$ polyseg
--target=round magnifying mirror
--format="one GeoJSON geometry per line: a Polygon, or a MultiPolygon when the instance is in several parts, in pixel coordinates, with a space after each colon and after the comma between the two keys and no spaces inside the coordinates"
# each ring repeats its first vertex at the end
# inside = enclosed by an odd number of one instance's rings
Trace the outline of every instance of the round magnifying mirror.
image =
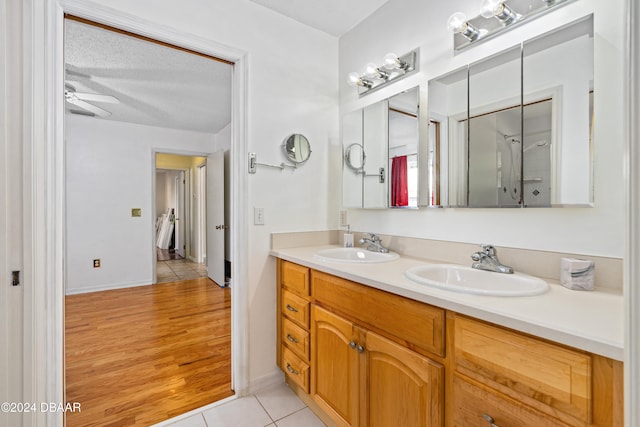
{"type": "Polygon", "coordinates": [[[292,134],[285,139],[282,146],[284,153],[288,160],[296,164],[303,163],[309,159],[311,152],[310,144],[308,140],[304,135],[298,134],[292,134]]]}
{"type": "Polygon", "coordinates": [[[357,143],[353,143],[346,147],[344,157],[346,166],[350,169],[357,173],[362,171],[364,167],[366,156],[364,150],[363,145],[357,143]]]}

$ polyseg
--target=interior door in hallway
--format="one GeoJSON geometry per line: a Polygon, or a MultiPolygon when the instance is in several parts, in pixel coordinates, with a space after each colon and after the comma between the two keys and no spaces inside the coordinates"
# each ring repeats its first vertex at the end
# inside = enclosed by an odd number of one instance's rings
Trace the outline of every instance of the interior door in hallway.
{"type": "Polygon", "coordinates": [[[186,244],[185,240],[186,232],[186,223],[187,217],[185,209],[185,171],[180,171],[176,174],[175,181],[175,193],[176,197],[175,206],[175,243],[174,245],[176,254],[180,255],[180,257],[185,258],[185,252],[186,244]]]}
{"type": "Polygon", "coordinates": [[[221,287],[225,287],[225,235],[224,212],[224,151],[218,151],[207,157],[206,180],[206,207],[207,215],[206,234],[207,250],[206,248],[207,271],[208,277],[221,287]]]}

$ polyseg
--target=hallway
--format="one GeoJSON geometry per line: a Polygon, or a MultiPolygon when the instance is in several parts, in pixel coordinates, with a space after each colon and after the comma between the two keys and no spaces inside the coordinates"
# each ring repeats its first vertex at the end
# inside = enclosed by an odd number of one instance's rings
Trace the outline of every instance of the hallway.
{"type": "Polygon", "coordinates": [[[206,265],[195,263],[187,259],[181,257],[171,250],[156,248],[157,260],[157,279],[156,283],[163,283],[207,277],[206,265]]]}

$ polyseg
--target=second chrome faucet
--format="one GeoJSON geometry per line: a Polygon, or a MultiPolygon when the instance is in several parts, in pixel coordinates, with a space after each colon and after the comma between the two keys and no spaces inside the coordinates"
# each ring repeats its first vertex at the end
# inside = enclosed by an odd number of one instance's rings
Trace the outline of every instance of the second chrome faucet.
{"type": "Polygon", "coordinates": [[[514,272],[512,267],[501,264],[498,258],[496,249],[491,245],[481,245],[483,251],[479,251],[472,254],[471,257],[475,262],[472,264],[472,268],[489,271],[510,274],[514,272]]]}

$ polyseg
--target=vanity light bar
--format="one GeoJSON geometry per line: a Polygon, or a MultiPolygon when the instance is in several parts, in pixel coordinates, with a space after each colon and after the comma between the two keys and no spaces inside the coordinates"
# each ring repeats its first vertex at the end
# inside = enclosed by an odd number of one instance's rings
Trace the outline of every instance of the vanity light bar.
{"type": "Polygon", "coordinates": [[[454,51],[460,51],[472,45],[491,38],[502,32],[513,28],[527,21],[543,15],[558,7],[571,3],[576,0],[483,0],[481,6],[481,14],[471,19],[467,19],[463,13],[457,12],[451,15],[447,22],[447,28],[454,33],[454,51]]]}
{"type": "Polygon", "coordinates": [[[372,91],[404,77],[416,71],[419,67],[418,52],[418,48],[406,54],[401,56],[389,52],[384,58],[384,64],[379,66],[374,63],[367,64],[364,74],[353,72],[348,75],[348,81],[349,85],[357,87],[359,95],[362,96],[372,91]]]}

